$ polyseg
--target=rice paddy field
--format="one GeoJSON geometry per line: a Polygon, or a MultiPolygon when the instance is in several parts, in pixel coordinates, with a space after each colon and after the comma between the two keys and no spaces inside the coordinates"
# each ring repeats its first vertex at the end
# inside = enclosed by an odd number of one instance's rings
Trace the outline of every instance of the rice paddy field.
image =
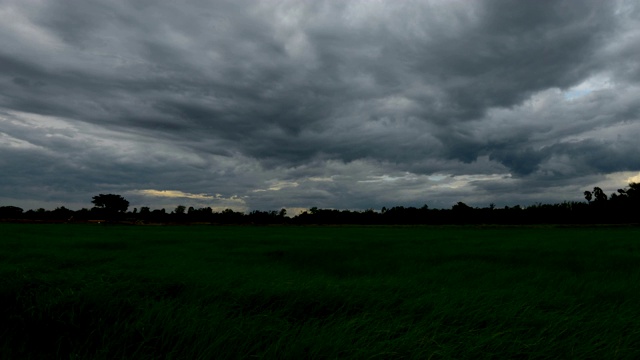
{"type": "Polygon", "coordinates": [[[640,359],[640,227],[418,227],[170,226],[129,226],[86,224],[0,224],[0,359],[600,359],[640,359]]]}

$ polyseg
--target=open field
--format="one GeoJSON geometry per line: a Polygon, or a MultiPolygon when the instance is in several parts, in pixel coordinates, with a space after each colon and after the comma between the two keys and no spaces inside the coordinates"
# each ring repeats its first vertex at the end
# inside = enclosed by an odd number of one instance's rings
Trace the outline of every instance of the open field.
{"type": "Polygon", "coordinates": [[[624,359],[640,358],[640,228],[626,227],[561,228],[547,227],[255,227],[58,225],[0,224],[0,359],[199,359],[274,358],[441,359],[513,358],[524,359],[563,358],[624,359]]]}

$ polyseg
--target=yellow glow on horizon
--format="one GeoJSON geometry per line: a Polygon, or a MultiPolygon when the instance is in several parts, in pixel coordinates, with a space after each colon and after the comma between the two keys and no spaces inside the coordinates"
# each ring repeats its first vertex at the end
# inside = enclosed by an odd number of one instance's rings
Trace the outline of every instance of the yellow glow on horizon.
{"type": "Polygon", "coordinates": [[[147,196],[159,197],[180,198],[203,199],[216,199],[216,197],[204,194],[198,194],[186,193],[181,191],[173,190],[163,190],[147,189],[142,190],[137,190],[136,192],[142,195],[147,196]]]}
{"type": "Polygon", "coordinates": [[[631,183],[632,182],[636,183],[640,183],[640,173],[637,174],[637,175],[627,178],[627,183],[631,183]]]}

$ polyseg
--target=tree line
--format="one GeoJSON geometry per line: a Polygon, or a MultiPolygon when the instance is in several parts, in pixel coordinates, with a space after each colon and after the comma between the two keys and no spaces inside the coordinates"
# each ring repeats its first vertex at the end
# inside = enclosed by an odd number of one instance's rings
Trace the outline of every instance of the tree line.
{"type": "Polygon", "coordinates": [[[16,206],[0,206],[0,219],[7,221],[48,222],[98,222],[136,224],[151,224],[155,223],[170,224],[202,223],[209,224],[251,224],[256,225],[279,224],[359,224],[368,225],[385,224],[389,225],[403,224],[577,224],[640,223],[640,183],[631,183],[627,187],[607,196],[601,188],[596,187],[591,191],[584,191],[585,202],[569,201],[553,204],[536,204],[525,207],[517,206],[498,208],[492,204],[483,208],[469,206],[462,202],[455,203],[450,209],[431,209],[426,204],[421,207],[411,207],[397,206],[389,208],[384,207],[378,211],[371,209],[361,211],[312,208],[292,217],[287,217],[286,210],[240,212],[228,209],[218,212],[209,207],[197,208],[180,205],[171,211],[146,207],[136,208],[129,210],[129,203],[122,195],[112,194],[99,194],[92,198],[93,208],[74,211],[63,206],[50,211],[42,209],[24,211],[16,206]]]}

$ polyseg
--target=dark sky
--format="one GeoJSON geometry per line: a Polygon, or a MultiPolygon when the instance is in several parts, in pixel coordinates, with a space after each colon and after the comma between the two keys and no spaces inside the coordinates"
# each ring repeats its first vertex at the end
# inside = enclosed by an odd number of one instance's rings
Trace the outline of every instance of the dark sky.
{"type": "Polygon", "coordinates": [[[640,5],[635,1],[374,1],[350,1],[2,0],[0,6],[0,204],[26,208],[89,207],[92,195],[116,192],[131,201],[131,207],[173,208],[177,205],[243,210],[299,209],[312,207],[362,209],[398,205],[448,208],[459,200],[473,206],[506,205],[582,200],[581,192],[599,185],[608,193],[640,179],[640,5]]]}

